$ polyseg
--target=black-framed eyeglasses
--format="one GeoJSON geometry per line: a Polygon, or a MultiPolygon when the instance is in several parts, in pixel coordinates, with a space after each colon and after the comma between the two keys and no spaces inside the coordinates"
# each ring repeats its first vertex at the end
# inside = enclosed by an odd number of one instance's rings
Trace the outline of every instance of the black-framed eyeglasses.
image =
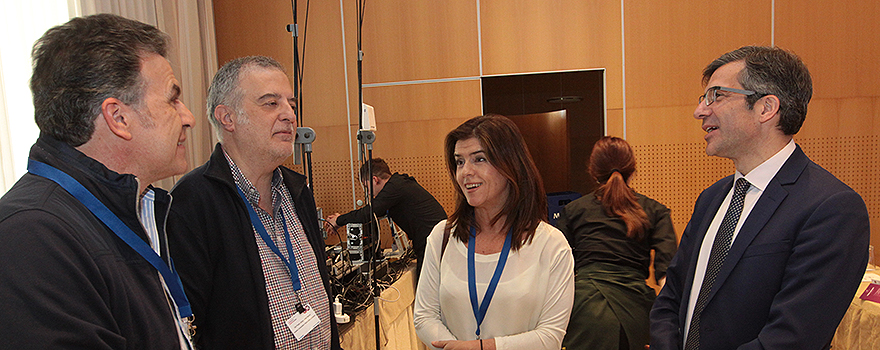
{"type": "Polygon", "coordinates": [[[708,106],[715,102],[717,95],[717,91],[723,91],[736,93],[748,96],[753,95],[758,93],[754,91],[726,87],[716,86],[712,87],[708,88],[704,94],[699,96],[699,102],[702,103],[705,99],[706,106],[708,106]]]}

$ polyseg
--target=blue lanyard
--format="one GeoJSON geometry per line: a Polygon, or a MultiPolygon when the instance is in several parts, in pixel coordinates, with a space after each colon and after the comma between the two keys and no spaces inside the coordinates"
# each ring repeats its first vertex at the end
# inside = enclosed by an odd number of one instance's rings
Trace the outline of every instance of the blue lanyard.
{"type": "Polygon", "coordinates": [[[511,248],[512,234],[512,230],[508,232],[493,276],[485,293],[482,303],[478,303],[477,298],[475,264],[475,240],[476,232],[474,227],[471,227],[468,244],[468,281],[470,298],[477,324],[476,335],[479,340],[480,336],[480,327],[484,318],[490,303],[498,284],[504,268],[511,248]]]}
{"type": "Polygon", "coordinates": [[[180,316],[185,318],[192,316],[191,308],[178,275],[173,268],[173,261],[170,268],[165,262],[147,243],[126,225],[89,191],[71,176],[58,169],[29,158],[28,165],[28,171],[33,174],[54,181],[77,199],[119,237],[160,272],[164,279],[171,295],[177,305],[180,316]]]}
{"type": "Polygon", "coordinates": [[[283,261],[288,268],[291,277],[293,289],[298,292],[301,288],[301,284],[298,271],[293,252],[289,233],[283,213],[281,213],[281,218],[284,229],[283,233],[288,254],[289,260],[284,257],[279,249],[274,242],[269,236],[267,231],[252,205],[247,199],[241,189],[236,186],[239,194],[248,209],[249,215],[253,226],[257,231],[264,242],[271,250],[275,254],[283,261]]]}

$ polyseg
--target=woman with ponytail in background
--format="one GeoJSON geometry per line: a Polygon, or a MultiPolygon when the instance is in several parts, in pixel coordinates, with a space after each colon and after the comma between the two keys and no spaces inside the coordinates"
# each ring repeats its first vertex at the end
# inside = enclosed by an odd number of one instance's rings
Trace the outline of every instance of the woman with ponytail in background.
{"type": "Polygon", "coordinates": [[[573,249],[576,270],[574,303],[571,318],[563,344],[567,350],[586,349],[645,349],[649,341],[649,313],[656,295],[654,290],[647,285],[652,249],[655,253],[654,264],[656,282],[662,287],[667,267],[676,250],[676,240],[669,209],[661,203],[633,191],[628,184],[637,166],[631,147],[621,138],[605,136],[595,144],[590,158],[589,172],[601,184],[595,191],[567,204],[561,211],[557,226],[563,232],[573,249]]]}

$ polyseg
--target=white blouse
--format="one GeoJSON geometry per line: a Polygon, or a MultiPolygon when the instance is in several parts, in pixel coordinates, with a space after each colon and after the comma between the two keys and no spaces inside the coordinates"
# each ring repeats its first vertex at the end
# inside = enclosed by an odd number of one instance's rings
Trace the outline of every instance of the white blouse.
{"type": "MultiPolygon", "coordinates": [[[[570,317],[574,294],[574,261],[570,247],[562,233],[543,221],[537,228],[533,240],[516,251],[511,251],[494,295],[481,325],[481,339],[495,338],[497,350],[518,349],[560,349],[570,317]]],[[[419,337],[431,350],[430,342],[438,340],[476,340],[476,322],[469,295],[468,279],[467,245],[450,236],[442,263],[438,265],[446,220],[436,225],[428,239],[425,257],[416,293],[414,311],[414,326],[419,337]]],[[[500,253],[485,255],[475,254],[477,291],[478,301],[482,302],[486,290],[495,270],[500,253]]]]}

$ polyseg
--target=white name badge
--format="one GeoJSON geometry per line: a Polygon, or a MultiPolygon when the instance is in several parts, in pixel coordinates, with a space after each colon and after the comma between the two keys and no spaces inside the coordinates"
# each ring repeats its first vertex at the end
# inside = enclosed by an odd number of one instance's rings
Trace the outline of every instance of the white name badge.
{"type": "Polygon", "coordinates": [[[298,342],[306,335],[320,324],[320,320],[315,311],[308,304],[304,304],[305,312],[299,313],[295,312],[293,316],[285,322],[286,324],[293,333],[298,342]]]}

